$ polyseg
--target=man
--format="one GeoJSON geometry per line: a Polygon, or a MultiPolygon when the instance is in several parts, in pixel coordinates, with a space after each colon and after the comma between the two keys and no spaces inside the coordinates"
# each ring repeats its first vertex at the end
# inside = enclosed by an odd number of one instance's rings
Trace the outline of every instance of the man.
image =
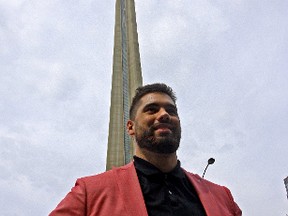
{"type": "Polygon", "coordinates": [[[65,215],[90,216],[94,215],[101,216],[165,216],[175,215],[180,216],[241,216],[242,214],[238,206],[234,201],[229,189],[215,184],[203,179],[197,175],[188,172],[181,168],[176,154],[181,138],[181,127],[176,105],[176,98],[172,89],[164,84],[155,83],[138,88],[132,102],[130,109],[130,119],[127,123],[127,131],[134,141],[135,147],[135,154],[133,162],[121,167],[93,176],[78,179],[76,184],[63,200],[59,203],[55,210],[49,216],[65,215]]]}

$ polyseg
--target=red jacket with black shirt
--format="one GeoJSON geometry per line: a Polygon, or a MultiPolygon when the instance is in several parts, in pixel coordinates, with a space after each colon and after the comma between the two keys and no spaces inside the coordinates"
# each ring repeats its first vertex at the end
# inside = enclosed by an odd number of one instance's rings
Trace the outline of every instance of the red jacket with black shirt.
{"type": "MultiPolygon", "coordinates": [[[[52,216],[121,216],[148,216],[144,200],[133,161],[126,165],[97,175],[81,178],[77,180],[75,185],[67,195],[49,215],[52,216]]],[[[242,212],[238,206],[234,201],[230,190],[226,187],[215,184],[204,179],[197,175],[188,172],[184,170],[184,172],[195,189],[204,208],[207,216],[241,216],[242,212]]]]}

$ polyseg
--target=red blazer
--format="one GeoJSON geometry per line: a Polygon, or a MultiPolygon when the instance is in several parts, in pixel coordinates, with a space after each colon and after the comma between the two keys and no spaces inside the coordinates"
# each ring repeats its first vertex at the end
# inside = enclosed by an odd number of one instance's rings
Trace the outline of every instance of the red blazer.
{"type": "MultiPolygon", "coordinates": [[[[144,199],[133,162],[132,162],[122,167],[116,168],[109,171],[93,176],[81,178],[77,180],[75,185],[72,189],[66,196],[50,214],[49,216],[122,216],[148,216],[145,205],[144,199]]],[[[188,172],[184,170],[186,174],[195,188],[206,212],[207,216],[241,216],[242,214],[238,206],[234,201],[230,191],[226,187],[220,186],[203,179],[199,176],[188,172]]]]}

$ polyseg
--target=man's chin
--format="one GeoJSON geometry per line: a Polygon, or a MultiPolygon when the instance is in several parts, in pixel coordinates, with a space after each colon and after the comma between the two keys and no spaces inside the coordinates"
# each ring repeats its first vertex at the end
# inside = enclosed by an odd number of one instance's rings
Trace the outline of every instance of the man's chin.
{"type": "Polygon", "coordinates": [[[153,143],[152,143],[148,145],[142,146],[147,150],[148,150],[152,152],[163,154],[168,154],[175,153],[177,150],[179,146],[179,143],[175,142],[171,142],[171,140],[166,137],[159,137],[155,139],[154,138],[153,143]]]}
{"type": "Polygon", "coordinates": [[[163,154],[171,154],[176,152],[178,148],[178,144],[177,146],[175,145],[169,145],[165,144],[167,145],[158,145],[154,152],[156,153],[163,154]]]}
{"type": "Polygon", "coordinates": [[[163,154],[168,154],[175,153],[177,150],[179,146],[180,141],[180,137],[174,137],[172,133],[155,133],[154,131],[154,134],[148,134],[140,139],[136,136],[136,141],[139,147],[143,149],[145,149],[151,152],[163,154]]]}
{"type": "Polygon", "coordinates": [[[164,144],[164,146],[167,142],[168,144],[170,143],[174,143],[176,141],[174,137],[173,138],[171,133],[161,133],[156,135],[155,135],[153,139],[153,141],[154,143],[159,145],[160,144],[164,144]]]}

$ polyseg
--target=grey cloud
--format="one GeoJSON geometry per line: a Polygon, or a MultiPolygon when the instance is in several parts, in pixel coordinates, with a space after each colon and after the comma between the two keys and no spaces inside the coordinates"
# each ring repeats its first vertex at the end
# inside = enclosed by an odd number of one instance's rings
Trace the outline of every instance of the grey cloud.
{"type": "MultiPolygon", "coordinates": [[[[245,215],[283,215],[287,212],[283,179],[287,174],[286,158],[287,146],[287,58],[287,4],[282,1],[271,2],[267,1],[226,1],[222,2],[196,1],[146,1],[136,1],[138,28],[144,83],[157,82],[166,82],[174,88],[178,96],[178,104],[183,130],[183,137],[179,153],[179,158],[186,169],[201,174],[208,158],[212,156],[216,158],[216,163],[208,170],[207,179],[229,186],[245,215]]],[[[50,1],[8,1],[0,4],[1,17],[0,26],[0,113],[0,167],[1,215],[46,215],[72,187],[76,178],[104,171],[108,129],[113,46],[114,14],[114,1],[98,1],[50,1]]]]}

